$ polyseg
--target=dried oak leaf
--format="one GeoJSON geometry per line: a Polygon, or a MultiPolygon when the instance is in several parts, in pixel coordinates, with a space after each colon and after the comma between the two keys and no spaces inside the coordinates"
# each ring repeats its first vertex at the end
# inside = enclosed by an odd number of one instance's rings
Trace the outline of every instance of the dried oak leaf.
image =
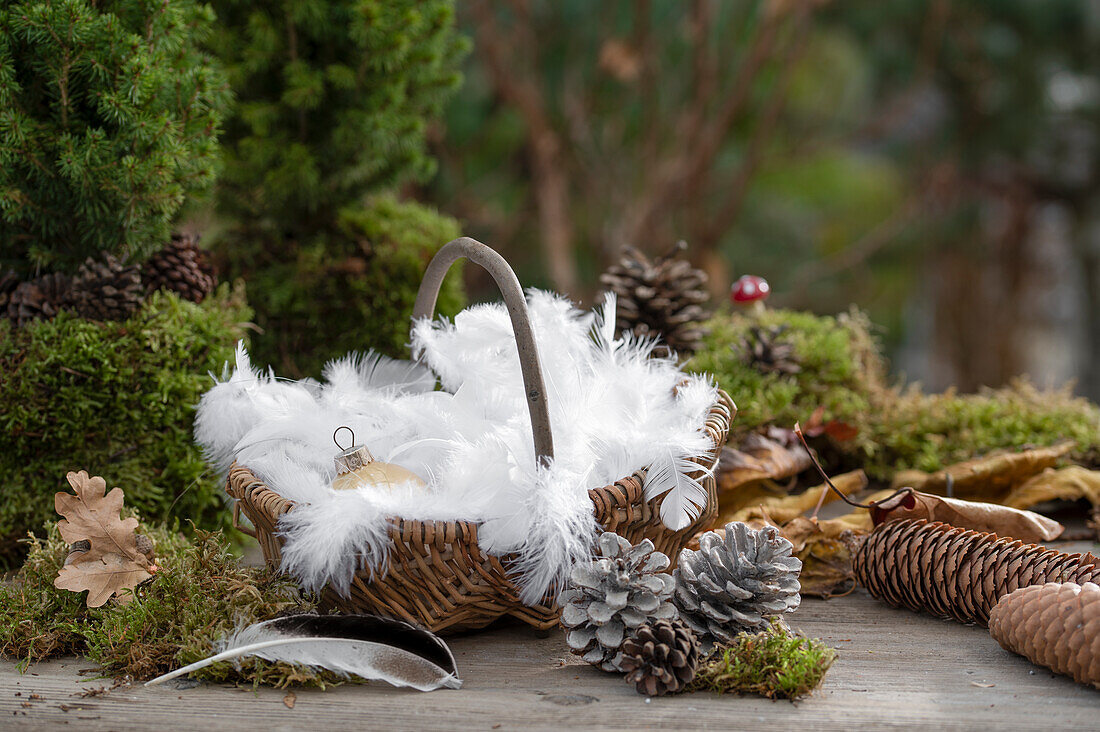
{"type": "MultiPolygon", "coordinates": [[[[931,522],[938,521],[957,527],[994,533],[1031,543],[1054,540],[1064,531],[1064,527],[1058,522],[1034,512],[1021,509],[1017,507],[943,497],[916,491],[896,496],[884,502],[876,504],[870,512],[875,525],[888,521],[900,519],[925,519],[931,522]]],[[[1062,496],[1049,495],[1027,505],[1062,496]]],[[[1036,491],[1032,495],[1041,495],[1036,491]]]]}
{"type": "Polygon", "coordinates": [[[894,488],[908,486],[922,492],[943,495],[947,493],[949,478],[952,483],[953,494],[962,497],[998,501],[1009,491],[1045,469],[1053,466],[1073,449],[1073,442],[1065,442],[1049,447],[1037,448],[1016,452],[1002,452],[956,464],[932,474],[909,470],[899,472],[892,481],[894,488]]]}
{"type": "Polygon", "coordinates": [[[106,493],[106,483],[102,477],[91,477],[84,471],[68,473],[66,477],[76,494],[61,492],[55,493],[55,510],[65,518],[57,523],[62,538],[76,549],[85,549],[71,552],[54,583],[55,587],[77,592],[88,590],[87,607],[100,607],[114,594],[124,603],[131,596],[126,592],[152,576],[150,570],[153,566],[141,547],[136,532],[138,521],[134,516],[123,520],[120,515],[125,493],[117,487],[106,493]]]}

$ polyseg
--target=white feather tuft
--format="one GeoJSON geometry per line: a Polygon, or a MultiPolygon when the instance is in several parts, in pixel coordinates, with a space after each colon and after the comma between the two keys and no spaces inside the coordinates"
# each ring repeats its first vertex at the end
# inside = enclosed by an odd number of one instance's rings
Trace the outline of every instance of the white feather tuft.
{"type": "Polygon", "coordinates": [[[281,381],[254,368],[242,346],[237,349],[236,368],[216,383],[200,402],[195,432],[209,459],[222,471],[235,459],[248,466],[275,491],[298,504],[278,524],[284,538],[283,567],[306,588],[346,591],[357,570],[382,571],[386,564],[390,518],[478,521],[481,547],[494,556],[515,555],[510,571],[525,603],[536,603],[561,583],[576,560],[587,556],[598,532],[588,491],[647,467],[646,498],[664,494],[661,518],[673,530],[687,525],[707,498],[700,481],[689,477],[712,444],[703,426],[717,389],[706,376],[683,374],[673,358],[652,358],[654,340],[615,331],[615,297],[609,295],[595,313],[582,313],[561,297],[531,289],[527,294],[530,318],[541,360],[555,448],[555,461],[541,467],[536,459],[518,355],[507,310],[500,304],[471,306],[451,320],[419,320],[412,328],[411,349],[426,365],[390,360],[373,353],[351,354],[326,366],[323,384],[281,381]],[[333,490],[333,430],[346,424],[380,461],[400,464],[425,479],[427,488],[333,490]],[[444,391],[432,390],[437,376],[444,391]]]}

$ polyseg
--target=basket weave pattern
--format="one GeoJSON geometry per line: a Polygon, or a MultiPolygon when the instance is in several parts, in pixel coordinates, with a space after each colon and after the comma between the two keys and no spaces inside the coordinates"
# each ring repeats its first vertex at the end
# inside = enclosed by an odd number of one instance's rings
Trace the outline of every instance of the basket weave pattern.
{"type": "MultiPolygon", "coordinates": [[[[465,521],[427,521],[392,518],[389,525],[390,546],[386,568],[372,577],[369,570],[361,570],[354,578],[346,598],[327,587],[322,596],[322,606],[348,612],[368,612],[399,618],[422,625],[434,632],[477,629],[506,614],[542,630],[557,624],[558,611],[551,596],[534,606],[523,605],[507,575],[508,557],[492,557],[479,550],[477,522],[465,521]]],[[[663,526],[659,514],[664,495],[647,502],[643,497],[644,469],[607,486],[589,490],[598,523],[635,543],[647,537],[674,562],[680,551],[697,532],[709,527],[717,513],[716,481],[712,471],[726,438],[735,408],[728,395],[719,390],[719,398],[708,414],[705,429],[716,445],[693,475],[705,485],[708,497],[707,504],[689,527],[673,533],[663,526]]],[[[297,505],[274,492],[243,465],[232,466],[225,489],[252,523],[267,564],[277,570],[281,563],[282,538],[276,534],[278,519],[297,505]]]]}

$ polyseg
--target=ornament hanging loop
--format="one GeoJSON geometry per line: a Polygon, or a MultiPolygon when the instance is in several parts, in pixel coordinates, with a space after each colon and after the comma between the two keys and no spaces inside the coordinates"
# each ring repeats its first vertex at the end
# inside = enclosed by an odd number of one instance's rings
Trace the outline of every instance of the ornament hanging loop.
{"type": "Polygon", "coordinates": [[[346,451],[355,445],[355,433],[351,428],[345,425],[343,425],[335,429],[333,435],[333,440],[336,446],[342,451],[346,451]],[[345,447],[339,443],[337,436],[341,430],[347,430],[351,436],[351,440],[349,446],[345,447]]]}

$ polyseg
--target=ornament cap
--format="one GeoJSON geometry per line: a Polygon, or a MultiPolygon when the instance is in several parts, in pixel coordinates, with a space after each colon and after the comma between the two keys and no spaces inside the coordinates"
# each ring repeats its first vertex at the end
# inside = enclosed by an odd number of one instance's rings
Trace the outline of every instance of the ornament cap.
{"type": "Polygon", "coordinates": [[[376,461],[374,457],[367,447],[355,444],[355,435],[353,430],[346,426],[341,426],[333,432],[333,441],[341,451],[334,458],[335,465],[338,475],[347,474],[376,461]],[[348,447],[342,446],[336,436],[343,430],[350,432],[352,444],[348,447]]]}

